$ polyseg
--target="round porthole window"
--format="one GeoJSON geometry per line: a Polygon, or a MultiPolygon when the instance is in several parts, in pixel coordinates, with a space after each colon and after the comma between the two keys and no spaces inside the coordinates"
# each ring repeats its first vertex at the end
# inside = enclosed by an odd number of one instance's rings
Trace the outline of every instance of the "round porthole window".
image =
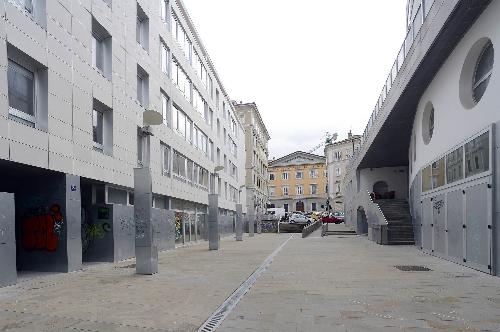
{"type": "Polygon", "coordinates": [[[426,145],[429,144],[433,136],[435,123],[435,115],[434,108],[432,104],[433,103],[428,102],[424,109],[424,111],[422,121],[422,136],[423,140],[426,145]]]}
{"type": "Polygon", "coordinates": [[[481,99],[488,85],[492,73],[494,61],[494,51],[492,43],[488,42],[486,46],[483,49],[481,54],[478,59],[474,74],[473,81],[473,99],[475,103],[478,103],[481,99]]]}
{"type": "Polygon", "coordinates": [[[470,109],[479,103],[486,91],[492,75],[494,64],[494,48],[490,39],[486,38],[481,38],[472,46],[465,60],[462,70],[459,87],[460,97],[462,104],[466,109],[470,109]]]}

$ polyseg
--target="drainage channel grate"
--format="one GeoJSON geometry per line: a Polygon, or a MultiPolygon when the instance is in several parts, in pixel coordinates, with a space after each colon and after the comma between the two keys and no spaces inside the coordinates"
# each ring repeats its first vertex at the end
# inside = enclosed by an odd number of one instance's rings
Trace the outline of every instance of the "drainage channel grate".
{"type": "Polygon", "coordinates": [[[396,268],[402,271],[409,272],[423,272],[432,271],[432,270],[424,266],[418,265],[397,265],[396,268]]]}
{"type": "Polygon", "coordinates": [[[267,270],[275,257],[282,249],[293,237],[293,234],[270,255],[266,259],[249,277],[249,278],[240,285],[224,302],[208,319],[198,330],[198,332],[213,332],[220,326],[225,318],[226,318],[261,275],[267,270]]]}
{"type": "Polygon", "coordinates": [[[126,269],[131,268],[136,268],[136,264],[131,264],[129,265],[117,267],[118,268],[126,269]]]}

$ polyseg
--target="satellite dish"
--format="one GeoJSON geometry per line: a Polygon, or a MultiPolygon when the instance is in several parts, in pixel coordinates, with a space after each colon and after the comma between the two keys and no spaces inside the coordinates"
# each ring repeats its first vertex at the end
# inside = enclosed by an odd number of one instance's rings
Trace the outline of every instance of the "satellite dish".
{"type": "Polygon", "coordinates": [[[143,126],[159,125],[163,123],[163,115],[160,113],[153,110],[147,110],[143,112],[143,126]]]}
{"type": "Polygon", "coordinates": [[[221,165],[217,166],[216,166],[214,170],[214,173],[220,172],[220,171],[224,170],[224,166],[219,166],[221,165]]]}

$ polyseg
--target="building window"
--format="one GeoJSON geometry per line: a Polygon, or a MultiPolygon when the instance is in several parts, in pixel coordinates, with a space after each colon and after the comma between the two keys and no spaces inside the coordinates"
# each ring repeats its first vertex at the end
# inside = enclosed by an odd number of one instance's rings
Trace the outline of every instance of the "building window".
{"type": "Polygon", "coordinates": [[[184,71],[180,66],[175,58],[172,58],[171,74],[171,78],[173,82],[177,87],[183,94],[190,103],[191,101],[191,82],[188,78],[188,77],[184,71]]]}
{"type": "Polygon", "coordinates": [[[269,179],[270,181],[274,181],[275,179],[275,174],[273,173],[269,173],[269,179]]]}
{"type": "Polygon", "coordinates": [[[464,175],[463,166],[464,152],[464,148],[460,147],[447,155],[446,159],[446,163],[447,183],[452,183],[463,179],[464,175]]]}
{"type": "Polygon", "coordinates": [[[98,150],[107,154],[111,154],[112,150],[112,133],[113,129],[112,120],[112,109],[108,107],[104,104],[96,99],[94,99],[93,102],[92,125],[93,133],[93,147],[98,150]]]}
{"type": "Polygon", "coordinates": [[[140,105],[145,108],[148,107],[149,103],[149,76],[148,74],[141,66],[137,65],[137,99],[140,105]]]}
{"type": "Polygon", "coordinates": [[[139,45],[141,45],[142,48],[147,51],[149,50],[149,21],[148,17],[145,13],[144,11],[138,3],[137,6],[136,29],[136,40],[139,45]]]}
{"type": "Polygon", "coordinates": [[[341,169],[340,168],[336,168],[336,176],[340,176],[341,174],[341,169]]]}
{"type": "Polygon", "coordinates": [[[341,192],[341,188],[340,184],[336,184],[336,194],[340,194],[341,192]]]}
{"type": "Polygon", "coordinates": [[[334,160],[336,161],[340,161],[342,158],[342,151],[335,151],[334,154],[334,160]]]}
{"type": "Polygon", "coordinates": [[[469,177],[485,172],[489,170],[490,157],[489,156],[489,132],[487,132],[469,142],[465,145],[465,177],[469,177]]]}
{"type": "Polygon", "coordinates": [[[473,77],[473,99],[476,104],[480,101],[485,92],[492,74],[493,67],[494,61],[494,51],[492,43],[488,42],[481,53],[478,59],[475,69],[473,77]]]}
{"type": "Polygon", "coordinates": [[[317,203],[312,203],[311,206],[311,210],[313,211],[317,211],[317,203]]]}
{"type": "Polygon", "coordinates": [[[282,190],[283,196],[288,196],[289,194],[289,188],[288,186],[284,186],[283,188],[282,186],[282,190]]]}
{"type": "Polygon", "coordinates": [[[168,126],[169,118],[169,98],[166,94],[165,92],[161,91],[162,109],[163,123],[168,126]]]}
{"type": "Polygon", "coordinates": [[[312,184],[310,187],[311,195],[317,195],[317,186],[316,184],[312,184]]]}
{"type": "Polygon", "coordinates": [[[162,21],[166,24],[167,22],[168,4],[168,0],[160,0],[160,17],[162,21]]]}
{"type": "Polygon", "coordinates": [[[284,207],[285,212],[288,212],[289,206],[288,204],[283,204],[283,209],[284,207]]]}
{"type": "Polygon", "coordinates": [[[45,29],[46,29],[46,0],[10,0],[8,1],[17,7],[25,13],[32,19],[45,29]]]}
{"type": "Polygon", "coordinates": [[[299,195],[303,195],[303,186],[296,186],[296,194],[299,195]]]}
{"type": "Polygon", "coordinates": [[[422,121],[422,136],[423,140],[426,145],[429,144],[433,136],[434,129],[435,123],[434,107],[433,107],[432,103],[428,102],[425,107],[424,109],[422,121]]]}
{"type": "Polygon", "coordinates": [[[161,44],[160,53],[161,68],[162,72],[168,76],[168,66],[169,60],[168,58],[169,50],[164,41],[162,40],[161,39],[160,44],[161,44]]]}
{"type": "Polygon", "coordinates": [[[290,174],[287,172],[283,172],[282,175],[282,180],[288,180],[288,176],[290,174]]]}
{"type": "Polygon", "coordinates": [[[24,67],[9,59],[8,62],[8,87],[9,109],[10,114],[27,122],[30,124],[34,125],[36,121],[35,92],[35,76],[33,71],[31,71],[24,67]]]}
{"type": "Polygon", "coordinates": [[[275,187],[269,187],[269,196],[274,197],[275,195],[275,187]]]}
{"type": "Polygon", "coordinates": [[[161,141],[161,145],[162,161],[162,175],[165,176],[169,176],[170,174],[170,162],[171,158],[170,155],[171,151],[170,147],[162,142],[161,141]]]}
{"type": "Polygon", "coordinates": [[[318,178],[318,170],[316,169],[311,169],[310,172],[310,178],[318,178]]]}
{"type": "Polygon", "coordinates": [[[303,172],[301,171],[297,171],[296,174],[296,179],[302,179],[303,177],[303,172]]]}
{"type": "Polygon", "coordinates": [[[94,147],[99,150],[103,151],[103,122],[104,117],[103,113],[95,109],[93,111],[92,124],[93,122],[93,137],[94,147]]]}
{"type": "Polygon", "coordinates": [[[112,53],[111,49],[112,45],[111,40],[111,36],[105,28],[94,18],[92,18],[92,57],[93,67],[97,69],[101,74],[109,80],[111,80],[112,74],[111,66],[112,62],[111,59],[112,53]]]}

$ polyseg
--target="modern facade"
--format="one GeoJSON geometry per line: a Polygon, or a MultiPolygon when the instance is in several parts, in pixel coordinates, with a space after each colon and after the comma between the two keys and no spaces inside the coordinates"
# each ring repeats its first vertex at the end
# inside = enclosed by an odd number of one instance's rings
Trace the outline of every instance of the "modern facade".
{"type": "Polygon", "coordinates": [[[9,217],[0,219],[0,284],[15,282],[16,270],[55,271],[67,272],[80,269],[83,261],[116,261],[134,256],[134,168],[148,163],[152,171],[153,210],[159,250],[171,248],[176,244],[202,239],[206,231],[205,221],[209,192],[218,192],[223,232],[232,232],[237,203],[246,207],[246,190],[240,191],[245,179],[245,141],[244,130],[220,79],[181,1],[111,0],[76,1],[9,0],[0,2],[0,53],[1,68],[0,145],[0,192],[11,193],[0,195],[0,215],[9,217]],[[163,125],[144,127],[143,112],[149,109],[162,113],[163,125]],[[225,169],[215,175],[214,170],[219,164],[225,169]],[[2,211],[16,212],[12,216],[2,211]]]}
{"type": "Polygon", "coordinates": [[[325,163],[325,157],[304,152],[298,151],[272,161],[269,164],[269,195],[271,207],[284,208],[286,212],[301,211],[321,211],[325,208],[327,197],[327,173],[325,163]]]}
{"type": "Polygon", "coordinates": [[[344,179],[346,172],[346,167],[354,152],[360,147],[361,141],[361,135],[353,135],[351,131],[348,134],[348,138],[337,142],[327,142],[324,149],[326,160],[326,164],[328,183],[328,200],[331,207],[331,211],[336,212],[344,212],[344,202],[343,195],[344,179]]]}
{"type": "Polygon", "coordinates": [[[245,178],[247,211],[247,217],[253,220],[255,225],[257,225],[256,221],[260,220],[262,214],[265,213],[268,202],[268,155],[269,157],[268,143],[271,138],[259,112],[257,105],[254,103],[239,103],[233,102],[236,113],[244,127],[245,133],[245,168],[246,174],[245,178]]]}
{"type": "Polygon", "coordinates": [[[379,243],[397,243],[410,238],[424,252],[495,275],[500,274],[500,200],[497,191],[499,187],[500,114],[498,110],[500,85],[498,53],[500,42],[500,3],[496,1],[449,1],[416,0],[408,2],[408,33],[364,133],[361,147],[349,165],[345,183],[346,222],[379,243]]]}

